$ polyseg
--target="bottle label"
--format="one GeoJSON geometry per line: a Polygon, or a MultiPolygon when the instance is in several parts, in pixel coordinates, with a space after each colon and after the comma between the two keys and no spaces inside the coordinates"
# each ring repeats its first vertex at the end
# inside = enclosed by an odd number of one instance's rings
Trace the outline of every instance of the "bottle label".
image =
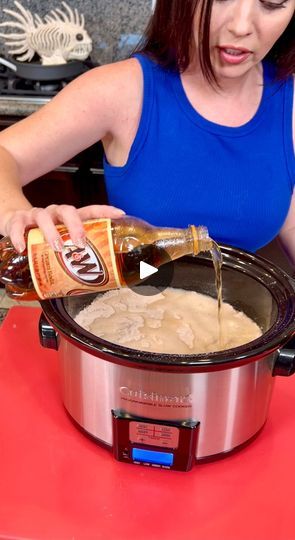
{"type": "Polygon", "coordinates": [[[86,248],[80,248],[72,244],[67,228],[63,225],[58,225],[57,228],[64,244],[63,250],[55,253],[45,240],[42,231],[35,229],[30,230],[28,236],[28,252],[29,264],[33,282],[37,293],[41,299],[45,299],[83,294],[90,292],[98,292],[120,287],[120,282],[117,270],[112,237],[110,219],[100,219],[84,222],[84,226],[86,237],[86,248]]]}

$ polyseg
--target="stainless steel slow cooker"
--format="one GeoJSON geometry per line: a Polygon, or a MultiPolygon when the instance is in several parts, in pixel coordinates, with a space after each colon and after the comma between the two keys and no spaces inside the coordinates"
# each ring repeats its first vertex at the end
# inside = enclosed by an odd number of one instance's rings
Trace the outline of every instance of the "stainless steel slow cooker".
{"type": "MultiPolygon", "coordinates": [[[[126,462],[180,470],[189,470],[196,461],[220,456],[239,448],[256,436],[265,424],[276,375],[291,375],[295,370],[295,352],[291,341],[295,330],[295,294],[292,279],[280,269],[261,257],[227,246],[221,246],[223,257],[223,298],[237,309],[242,310],[260,326],[263,332],[261,337],[243,346],[207,355],[175,355],[144,352],[117,345],[96,337],[77,325],[74,320],[75,315],[93,300],[93,295],[41,301],[44,315],[40,321],[40,335],[43,346],[56,349],[60,359],[63,399],[66,410],[79,426],[98,442],[112,448],[116,458],[126,462]]],[[[199,292],[216,297],[215,276],[210,255],[187,257],[174,262],[174,274],[171,286],[199,292]]]]}

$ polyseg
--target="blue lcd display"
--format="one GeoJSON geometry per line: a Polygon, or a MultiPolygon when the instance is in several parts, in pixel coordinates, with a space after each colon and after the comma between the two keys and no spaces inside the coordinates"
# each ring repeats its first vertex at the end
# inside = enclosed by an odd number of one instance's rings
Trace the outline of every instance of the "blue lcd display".
{"type": "Polygon", "coordinates": [[[172,453],[167,453],[156,451],[142,449],[136,448],[132,448],[132,459],[135,461],[144,462],[148,463],[161,465],[166,466],[173,466],[174,456],[172,453]]]}

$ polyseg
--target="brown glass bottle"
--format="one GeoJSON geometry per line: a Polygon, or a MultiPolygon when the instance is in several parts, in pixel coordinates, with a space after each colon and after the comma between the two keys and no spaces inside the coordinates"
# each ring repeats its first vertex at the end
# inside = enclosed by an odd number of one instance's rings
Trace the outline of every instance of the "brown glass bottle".
{"type": "Polygon", "coordinates": [[[205,227],[190,226],[186,229],[155,227],[137,218],[126,216],[116,219],[106,219],[92,220],[84,223],[88,246],[84,249],[72,245],[67,230],[64,226],[57,226],[64,242],[62,254],[54,252],[44,240],[40,231],[36,229],[28,233],[28,247],[22,254],[18,254],[7,237],[0,240],[0,280],[5,286],[9,296],[18,300],[36,300],[43,298],[82,294],[135,284],[139,282],[139,261],[158,267],[168,262],[189,254],[197,255],[200,251],[206,251],[212,249],[212,242],[205,227]],[[62,284],[64,275],[68,283],[62,284]],[[43,290],[43,281],[47,282],[43,290]],[[44,266],[46,271],[43,277],[44,266]]]}

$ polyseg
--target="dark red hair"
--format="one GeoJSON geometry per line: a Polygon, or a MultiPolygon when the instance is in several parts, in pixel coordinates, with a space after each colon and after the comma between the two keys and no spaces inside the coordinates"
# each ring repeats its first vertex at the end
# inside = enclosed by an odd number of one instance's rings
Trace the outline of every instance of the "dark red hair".
{"type": "MultiPolygon", "coordinates": [[[[212,7],[214,0],[157,0],[156,7],[145,32],[143,38],[136,51],[145,53],[151,56],[160,64],[169,69],[176,69],[182,72],[188,67],[191,57],[191,47],[193,42],[194,20],[196,9],[200,3],[199,44],[199,54],[202,71],[209,81],[214,82],[215,78],[210,58],[209,42],[210,38],[210,23],[212,7]]],[[[295,13],[287,28],[268,54],[267,59],[276,65],[278,77],[283,79],[295,73],[295,13]]]]}

